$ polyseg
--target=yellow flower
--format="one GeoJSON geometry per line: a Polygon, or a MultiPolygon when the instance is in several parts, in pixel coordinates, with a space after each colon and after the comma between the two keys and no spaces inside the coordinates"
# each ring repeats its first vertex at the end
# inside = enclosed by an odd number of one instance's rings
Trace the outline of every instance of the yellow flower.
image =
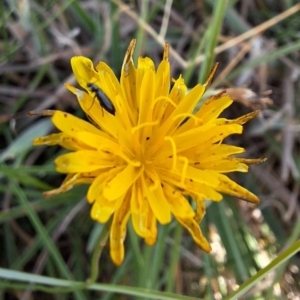
{"type": "Polygon", "coordinates": [[[124,241],[126,233],[127,223],[130,217],[135,231],[149,245],[154,245],[157,237],[157,219],[160,224],[168,224],[174,216],[177,221],[188,230],[196,243],[206,252],[212,251],[210,245],[202,233],[199,224],[205,213],[205,200],[221,201],[223,193],[241,198],[257,204],[260,200],[252,193],[228,178],[226,174],[234,171],[248,172],[248,165],[262,161],[261,159],[249,159],[237,158],[232,155],[243,153],[243,148],[226,144],[222,141],[230,135],[242,133],[244,123],[256,116],[257,111],[233,120],[218,117],[233,101],[223,92],[207,100],[198,111],[194,111],[213,75],[216,65],[203,85],[199,84],[188,91],[181,76],[170,86],[170,65],[168,61],[168,43],[165,44],[163,59],[156,70],[151,58],[139,58],[136,68],[133,62],[132,57],[136,41],[132,39],[125,56],[119,81],[109,66],[102,61],[94,67],[92,61],[87,58],[79,56],[71,58],[72,69],[81,89],[66,84],[67,88],[77,96],[78,102],[90,121],[85,121],[63,111],[52,111],[43,113],[52,116],[52,122],[62,132],[34,139],[34,145],[53,145],[58,144],[71,151],[58,157],[55,161],[57,171],[67,175],[60,188],[44,193],[47,197],[71,190],[75,184],[90,184],[86,199],[92,204],[91,218],[101,223],[105,223],[112,217],[110,233],[110,255],[115,264],[120,265],[124,258],[124,241]],[[196,205],[195,210],[186,196],[191,196],[196,205]]]}

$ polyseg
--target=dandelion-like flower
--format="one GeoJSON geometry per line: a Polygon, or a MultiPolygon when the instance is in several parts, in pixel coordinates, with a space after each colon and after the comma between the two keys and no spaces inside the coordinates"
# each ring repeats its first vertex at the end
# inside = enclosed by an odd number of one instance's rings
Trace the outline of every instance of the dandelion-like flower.
{"type": "Polygon", "coordinates": [[[244,152],[243,148],[222,143],[229,135],[242,133],[244,123],[256,116],[258,112],[253,112],[233,120],[218,117],[233,102],[225,92],[212,97],[204,103],[198,111],[194,111],[212,77],[216,67],[214,67],[207,80],[203,85],[199,84],[188,91],[181,76],[171,84],[168,57],[169,44],[165,44],[163,58],[156,70],[152,59],[147,57],[138,59],[137,67],[133,64],[132,56],[136,42],[132,39],[125,56],[119,81],[109,66],[102,61],[95,66],[88,58],[77,56],[71,59],[72,69],[81,89],[66,84],[67,88],[77,96],[78,102],[90,121],[85,121],[65,112],[59,111],[43,112],[52,116],[52,122],[61,132],[34,139],[34,145],[59,145],[71,151],[58,157],[55,161],[57,171],[68,175],[59,188],[45,193],[49,197],[69,190],[79,184],[88,184],[87,201],[92,204],[91,218],[101,223],[105,223],[112,218],[110,233],[110,255],[115,264],[120,265],[124,258],[124,241],[126,234],[127,223],[130,217],[135,233],[143,238],[148,245],[154,245],[157,237],[157,221],[161,224],[169,224],[173,215],[179,223],[188,230],[195,242],[206,252],[212,251],[210,245],[202,233],[199,224],[205,213],[205,200],[221,201],[223,193],[242,198],[253,203],[260,202],[256,196],[227,177],[227,172],[248,172],[248,165],[262,161],[262,159],[251,159],[237,158],[233,155],[244,152]],[[189,202],[190,197],[195,202],[194,206],[189,202]]]}

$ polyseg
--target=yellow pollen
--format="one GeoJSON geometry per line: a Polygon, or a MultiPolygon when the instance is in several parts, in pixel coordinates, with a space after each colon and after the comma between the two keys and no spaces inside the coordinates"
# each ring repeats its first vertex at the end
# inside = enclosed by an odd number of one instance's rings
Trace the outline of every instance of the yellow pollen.
{"type": "Polygon", "coordinates": [[[188,117],[189,117],[195,121],[195,125],[198,126],[196,125],[201,125],[203,124],[203,120],[190,113],[181,113],[183,114],[179,114],[173,117],[173,119],[174,121],[179,118],[188,117]]]}
{"type": "Polygon", "coordinates": [[[173,161],[172,159],[172,171],[175,171],[176,170],[177,154],[177,150],[176,145],[173,138],[172,138],[168,136],[167,136],[163,139],[170,142],[172,147],[173,156],[172,157],[173,161]]]}

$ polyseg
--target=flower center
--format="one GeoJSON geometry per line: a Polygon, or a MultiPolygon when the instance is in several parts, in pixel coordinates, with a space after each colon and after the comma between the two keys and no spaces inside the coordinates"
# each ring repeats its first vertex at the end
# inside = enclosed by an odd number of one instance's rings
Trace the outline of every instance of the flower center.
{"type": "Polygon", "coordinates": [[[137,160],[139,160],[144,167],[145,167],[150,164],[152,164],[151,154],[149,150],[150,149],[151,149],[150,145],[152,144],[151,136],[152,136],[153,127],[157,125],[159,121],[156,121],[152,122],[146,122],[136,125],[138,126],[133,127],[131,131],[132,133],[132,139],[133,143],[132,144],[133,152],[137,160]]]}

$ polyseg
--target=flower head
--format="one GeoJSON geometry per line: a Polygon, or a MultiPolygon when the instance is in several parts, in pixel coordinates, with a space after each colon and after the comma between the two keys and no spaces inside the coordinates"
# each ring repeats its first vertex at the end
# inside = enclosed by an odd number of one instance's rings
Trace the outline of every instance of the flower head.
{"type": "Polygon", "coordinates": [[[88,58],[78,56],[71,59],[72,70],[81,88],[80,90],[66,83],[66,87],[77,96],[78,102],[90,121],[85,121],[65,112],[57,111],[50,113],[53,123],[62,132],[34,139],[34,145],[46,144],[51,145],[58,144],[71,151],[58,157],[55,161],[57,171],[68,175],[59,188],[45,193],[45,197],[68,191],[76,184],[89,184],[87,199],[92,205],[91,218],[101,223],[106,223],[112,217],[110,233],[110,252],[112,260],[118,265],[122,263],[124,256],[124,241],[126,233],[127,223],[130,217],[136,233],[145,240],[148,245],[154,245],[157,237],[157,221],[162,225],[171,222],[172,216],[189,231],[195,242],[207,253],[212,249],[202,233],[199,224],[205,213],[204,200],[220,201],[223,193],[239,197],[254,203],[260,202],[256,196],[227,177],[227,172],[247,172],[249,164],[260,162],[262,160],[237,158],[233,155],[244,152],[243,148],[223,143],[224,139],[230,135],[242,133],[244,123],[256,116],[257,111],[233,120],[218,117],[233,101],[223,92],[207,100],[198,111],[194,111],[213,75],[215,66],[204,85],[199,84],[188,91],[181,76],[171,85],[168,55],[168,43],[165,44],[163,59],[156,70],[152,60],[147,57],[138,59],[137,67],[133,64],[132,56],[136,42],[132,39],[125,56],[119,81],[109,66],[102,61],[95,66],[88,58]],[[196,205],[194,209],[186,196],[191,196],[196,205]]]}

